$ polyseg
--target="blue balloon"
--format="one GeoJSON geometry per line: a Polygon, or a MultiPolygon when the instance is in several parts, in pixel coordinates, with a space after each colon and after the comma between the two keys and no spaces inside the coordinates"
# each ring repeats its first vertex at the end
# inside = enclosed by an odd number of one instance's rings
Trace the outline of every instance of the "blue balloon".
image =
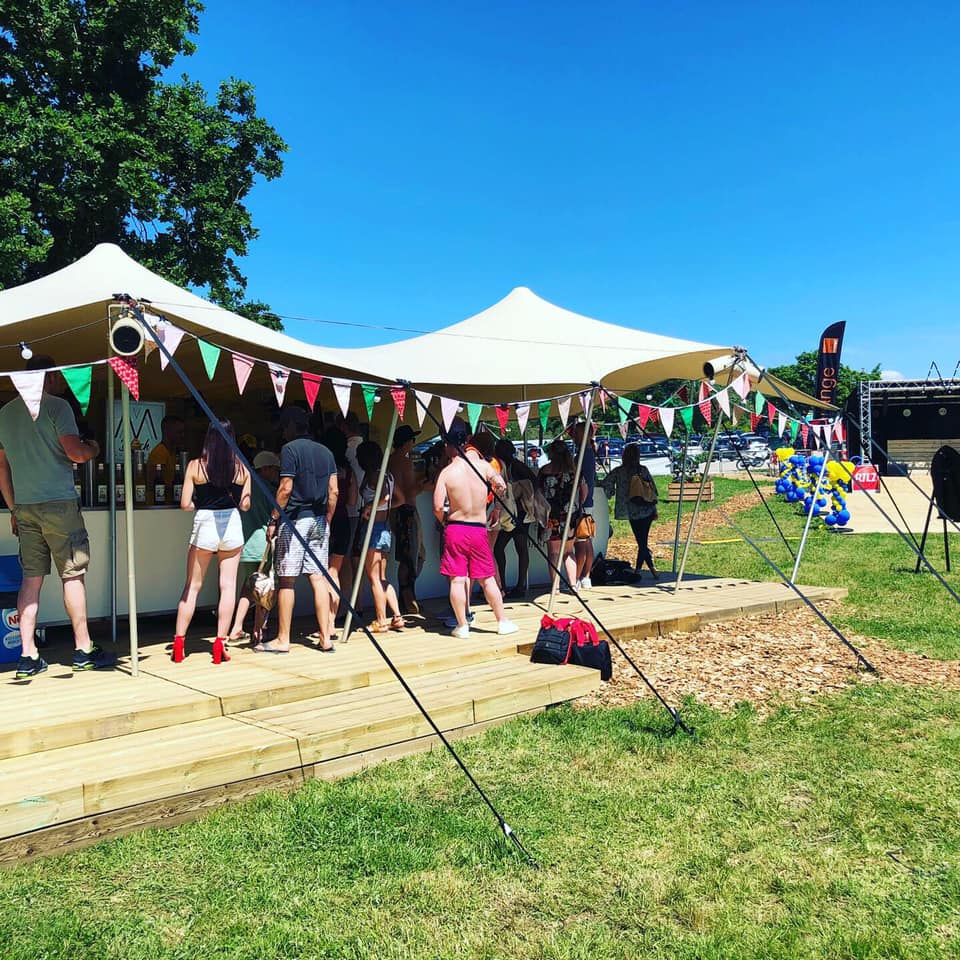
{"type": "Polygon", "coordinates": [[[833,526],[837,524],[838,520],[837,516],[832,513],[825,516],[824,521],[828,526],[833,526]]]}
{"type": "Polygon", "coordinates": [[[845,508],[839,512],[837,516],[837,520],[838,524],[842,526],[849,522],[851,515],[849,511],[845,508]]]}
{"type": "Polygon", "coordinates": [[[813,516],[820,516],[821,512],[821,508],[817,506],[813,506],[812,509],[813,516]]]}
{"type": "Polygon", "coordinates": [[[797,493],[793,490],[789,490],[787,493],[786,498],[788,502],[796,502],[798,498],[797,493]]]}
{"type": "Polygon", "coordinates": [[[818,498],[816,502],[819,507],[826,507],[827,505],[827,500],[821,497],[822,498],[818,498]]]}

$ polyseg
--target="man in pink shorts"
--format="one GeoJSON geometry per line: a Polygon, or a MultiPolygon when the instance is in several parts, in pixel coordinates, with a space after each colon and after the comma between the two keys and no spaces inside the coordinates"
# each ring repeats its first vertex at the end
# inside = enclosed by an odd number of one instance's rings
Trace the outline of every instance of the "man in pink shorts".
{"type": "Polygon", "coordinates": [[[496,568],[488,537],[486,512],[488,487],[501,496],[505,491],[505,484],[501,475],[476,452],[463,449],[467,437],[464,423],[455,419],[445,437],[450,463],[439,473],[434,490],[434,514],[441,523],[445,521],[444,548],[440,566],[440,573],[450,578],[450,600],[457,622],[452,635],[460,639],[467,639],[471,633],[466,617],[467,588],[471,579],[479,581],[488,602],[498,622],[498,633],[503,636],[517,632],[519,627],[505,617],[501,594],[496,583],[496,568]]]}

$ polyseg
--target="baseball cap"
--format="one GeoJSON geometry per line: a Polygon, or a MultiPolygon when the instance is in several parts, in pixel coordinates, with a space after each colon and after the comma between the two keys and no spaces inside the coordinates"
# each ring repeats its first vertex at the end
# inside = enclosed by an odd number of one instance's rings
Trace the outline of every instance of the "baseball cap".
{"type": "Polygon", "coordinates": [[[254,456],[253,467],[257,470],[268,467],[280,467],[280,461],[276,454],[270,451],[261,451],[254,456]]]}
{"type": "Polygon", "coordinates": [[[393,448],[398,448],[407,442],[417,437],[419,433],[415,431],[409,426],[404,424],[397,427],[394,435],[393,444],[393,448]]]}
{"type": "Polygon", "coordinates": [[[452,421],[449,428],[443,434],[445,442],[454,446],[459,446],[466,442],[469,432],[467,425],[461,418],[455,417],[452,421]]]}

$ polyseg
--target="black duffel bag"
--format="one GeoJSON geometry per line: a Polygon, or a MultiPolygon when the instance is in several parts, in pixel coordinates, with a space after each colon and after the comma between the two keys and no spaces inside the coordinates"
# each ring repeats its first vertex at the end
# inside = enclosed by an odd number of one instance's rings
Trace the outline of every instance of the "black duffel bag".
{"type": "Polygon", "coordinates": [[[558,665],[569,662],[572,640],[570,632],[566,625],[569,621],[556,621],[544,614],[541,624],[530,658],[531,662],[558,665]]]}

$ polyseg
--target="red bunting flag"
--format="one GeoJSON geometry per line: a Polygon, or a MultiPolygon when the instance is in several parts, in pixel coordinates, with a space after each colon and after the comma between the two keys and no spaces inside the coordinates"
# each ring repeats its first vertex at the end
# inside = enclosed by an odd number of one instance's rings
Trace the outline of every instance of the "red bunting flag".
{"type": "Polygon", "coordinates": [[[688,390],[686,385],[682,385],[677,392],[676,397],[681,403],[686,404],[688,397],[688,390]]]}
{"type": "Polygon", "coordinates": [[[505,431],[506,429],[509,417],[509,407],[504,404],[495,406],[495,412],[501,433],[505,431]]]}
{"type": "Polygon", "coordinates": [[[649,405],[638,404],[638,415],[639,425],[641,430],[645,429],[646,425],[652,414],[652,409],[649,405]]]}
{"type": "Polygon", "coordinates": [[[395,386],[390,388],[390,392],[398,414],[399,419],[402,420],[404,415],[406,399],[406,391],[404,387],[400,386],[395,386]]]}
{"type": "Polygon", "coordinates": [[[313,411],[322,379],[322,376],[304,372],[301,374],[304,392],[311,411],[313,411]]]}
{"type": "Polygon", "coordinates": [[[116,374],[127,388],[135,400],[139,400],[139,378],[136,357],[118,357],[110,357],[108,362],[116,374]]]}
{"type": "Polygon", "coordinates": [[[704,401],[708,396],[710,392],[710,387],[706,381],[701,381],[699,391],[699,395],[698,402],[704,401]]]}
{"type": "Polygon", "coordinates": [[[702,399],[698,406],[701,414],[705,420],[708,426],[712,425],[712,404],[710,399],[702,399]]]}
{"type": "Polygon", "coordinates": [[[802,443],[805,448],[808,443],[808,439],[810,431],[809,427],[806,423],[802,423],[800,427],[800,431],[802,443]]]}
{"type": "Polygon", "coordinates": [[[659,409],[655,407],[651,409],[649,420],[650,423],[656,423],[660,420],[659,413],[659,409]]]}
{"type": "Polygon", "coordinates": [[[751,432],[754,432],[759,424],[761,418],[758,414],[751,412],[750,415],[751,432]]]}
{"type": "Polygon", "coordinates": [[[776,414],[776,410],[775,406],[771,403],[767,401],[767,415],[770,425],[773,426],[776,414]]]}

